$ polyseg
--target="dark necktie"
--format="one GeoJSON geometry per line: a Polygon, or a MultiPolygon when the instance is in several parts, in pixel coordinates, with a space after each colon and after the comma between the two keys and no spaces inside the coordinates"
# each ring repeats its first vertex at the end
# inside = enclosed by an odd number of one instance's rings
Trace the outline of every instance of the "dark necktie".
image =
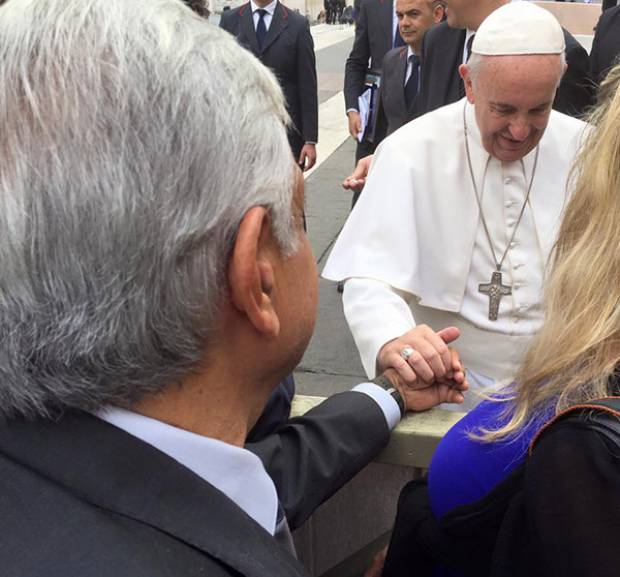
{"type": "Polygon", "coordinates": [[[468,62],[471,56],[472,51],[472,47],[475,36],[475,34],[472,34],[468,40],[466,44],[466,52],[467,50],[466,62],[468,62]]]}
{"type": "Polygon", "coordinates": [[[393,40],[393,48],[398,47],[405,46],[406,44],[403,39],[401,35],[399,30],[399,26],[397,25],[393,40]]]}
{"type": "Polygon", "coordinates": [[[257,10],[259,17],[256,29],[256,35],[259,49],[262,51],[265,39],[267,35],[267,30],[264,18],[268,11],[262,9],[257,10]]]}
{"type": "Polygon", "coordinates": [[[274,536],[275,539],[281,546],[295,557],[297,557],[291,531],[289,526],[283,509],[280,503],[278,501],[278,507],[275,531],[274,536]]]}
{"type": "Polygon", "coordinates": [[[408,57],[408,60],[411,65],[411,73],[404,87],[405,93],[405,100],[407,109],[409,109],[416,96],[418,90],[419,72],[419,57],[413,54],[408,57]]]}
{"type": "MultiPolygon", "coordinates": [[[[466,43],[466,63],[470,59],[472,51],[472,47],[475,35],[476,34],[472,34],[469,38],[466,43]]],[[[459,93],[461,98],[465,96],[465,88],[463,80],[459,78],[459,93]]]]}

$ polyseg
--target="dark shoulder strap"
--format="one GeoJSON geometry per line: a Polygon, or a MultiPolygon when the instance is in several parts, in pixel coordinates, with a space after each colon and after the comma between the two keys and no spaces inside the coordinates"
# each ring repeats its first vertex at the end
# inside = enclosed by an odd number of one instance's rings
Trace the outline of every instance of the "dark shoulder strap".
{"type": "Polygon", "coordinates": [[[569,419],[581,420],[583,422],[587,422],[588,427],[601,433],[620,447],[620,397],[614,396],[595,399],[586,403],[573,406],[568,408],[557,415],[544,425],[537,433],[530,444],[529,453],[533,451],[542,434],[557,422],[569,419]],[[584,418],[587,414],[587,420],[584,418]]]}

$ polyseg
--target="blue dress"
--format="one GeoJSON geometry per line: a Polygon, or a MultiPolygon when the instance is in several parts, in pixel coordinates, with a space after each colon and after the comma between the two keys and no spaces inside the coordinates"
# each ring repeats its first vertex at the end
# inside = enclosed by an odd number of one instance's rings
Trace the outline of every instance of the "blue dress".
{"type": "MultiPolygon", "coordinates": [[[[437,448],[430,465],[428,480],[428,489],[431,507],[435,516],[439,519],[455,507],[471,503],[485,496],[523,462],[533,437],[541,427],[553,414],[552,407],[538,418],[522,429],[518,436],[494,443],[483,443],[472,439],[468,436],[468,432],[476,432],[481,427],[495,429],[507,420],[502,414],[506,407],[505,403],[484,401],[448,431],[437,448]]],[[[449,569],[438,567],[435,573],[437,577],[456,577],[462,573],[449,569]]]]}

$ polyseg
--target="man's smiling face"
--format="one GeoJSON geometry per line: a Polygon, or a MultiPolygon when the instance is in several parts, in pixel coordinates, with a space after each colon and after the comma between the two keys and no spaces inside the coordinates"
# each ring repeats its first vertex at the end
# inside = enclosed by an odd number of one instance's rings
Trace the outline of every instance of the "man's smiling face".
{"type": "Polygon", "coordinates": [[[484,56],[476,65],[477,69],[472,79],[471,67],[465,66],[463,72],[468,100],[474,105],[476,118],[485,150],[500,161],[511,162],[521,159],[537,146],[544,133],[549,119],[556,90],[563,71],[561,58],[557,55],[484,56]]]}

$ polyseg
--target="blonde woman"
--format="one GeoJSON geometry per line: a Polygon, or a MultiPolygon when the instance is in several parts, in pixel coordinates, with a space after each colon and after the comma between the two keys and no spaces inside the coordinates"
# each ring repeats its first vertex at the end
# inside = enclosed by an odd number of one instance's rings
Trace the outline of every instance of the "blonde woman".
{"type": "Polygon", "coordinates": [[[620,399],[606,400],[611,412],[593,409],[571,410],[576,405],[598,406],[598,399],[620,395],[620,110],[620,65],[611,72],[601,90],[602,104],[592,116],[594,127],[575,169],[576,191],[569,203],[560,230],[545,294],[546,320],[526,356],[516,382],[503,392],[503,397],[484,402],[447,433],[434,455],[427,482],[411,482],[400,495],[398,516],[382,576],[517,576],[608,577],[620,575],[620,420],[620,399]]]}

